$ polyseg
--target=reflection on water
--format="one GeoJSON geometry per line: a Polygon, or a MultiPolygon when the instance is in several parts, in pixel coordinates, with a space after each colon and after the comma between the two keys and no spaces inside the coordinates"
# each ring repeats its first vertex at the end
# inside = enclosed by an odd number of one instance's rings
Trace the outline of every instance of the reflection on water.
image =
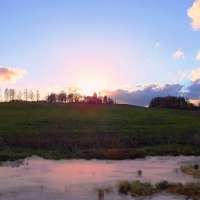
{"type": "MultiPolygon", "coordinates": [[[[141,181],[150,181],[153,183],[163,180],[167,180],[171,182],[183,182],[181,183],[198,181],[199,180],[176,170],[178,168],[182,165],[195,164],[200,162],[200,157],[196,157],[192,156],[188,157],[184,156],[174,157],[169,156],[165,157],[148,157],[144,159],[140,159],[119,161],[93,160],[61,160],[57,161],[53,160],[47,160],[33,155],[32,157],[12,162],[8,161],[3,163],[0,167],[0,190],[1,194],[0,199],[56,199],[67,199],[71,200],[76,199],[98,199],[96,188],[111,186],[114,190],[110,193],[105,195],[104,199],[137,199],[135,197],[119,195],[116,189],[116,183],[120,180],[134,180],[138,179],[141,181]],[[137,170],[142,170],[142,176],[138,176],[137,170]]],[[[184,199],[183,196],[174,197],[174,195],[164,194],[159,194],[151,198],[153,199],[184,199]]]]}
{"type": "Polygon", "coordinates": [[[0,164],[0,167],[9,167],[13,168],[16,167],[20,167],[21,165],[25,165],[24,164],[23,160],[19,160],[15,161],[12,161],[14,162],[8,161],[7,161],[3,163],[0,164]]]}

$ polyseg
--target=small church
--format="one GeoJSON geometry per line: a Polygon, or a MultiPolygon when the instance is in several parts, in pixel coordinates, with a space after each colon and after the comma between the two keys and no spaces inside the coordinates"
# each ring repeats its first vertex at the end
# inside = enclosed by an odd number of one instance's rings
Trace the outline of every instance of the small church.
{"type": "Polygon", "coordinates": [[[99,98],[98,100],[96,92],[94,92],[93,96],[86,96],[84,102],[84,103],[88,103],[95,104],[99,103],[99,98]]]}

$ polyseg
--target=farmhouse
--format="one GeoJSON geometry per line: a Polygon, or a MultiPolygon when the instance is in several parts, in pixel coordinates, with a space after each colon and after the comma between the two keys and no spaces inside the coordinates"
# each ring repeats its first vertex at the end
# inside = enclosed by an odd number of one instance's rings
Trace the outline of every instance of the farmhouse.
{"type": "Polygon", "coordinates": [[[86,96],[84,102],[85,103],[90,103],[95,104],[100,103],[100,101],[97,97],[96,91],[93,95],[94,96],[86,96]]]}
{"type": "Polygon", "coordinates": [[[93,103],[94,104],[99,103],[99,100],[98,99],[93,97],[94,96],[88,96],[86,97],[85,98],[84,104],[85,103],[93,103]]]}

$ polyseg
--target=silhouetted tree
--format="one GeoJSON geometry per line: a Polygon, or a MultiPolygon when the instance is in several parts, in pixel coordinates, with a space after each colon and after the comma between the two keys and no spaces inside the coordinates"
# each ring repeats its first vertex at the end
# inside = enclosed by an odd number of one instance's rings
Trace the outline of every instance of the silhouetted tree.
{"type": "Polygon", "coordinates": [[[114,104],[114,100],[109,97],[107,103],[112,104],[114,104]]]}
{"type": "Polygon", "coordinates": [[[29,95],[30,100],[33,101],[34,101],[34,97],[35,97],[33,92],[34,91],[30,90],[29,95]]]}
{"type": "Polygon", "coordinates": [[[69,95],[68,93],[68,98],[70,103],[74,102],[74,95],[75,94],[71,93],[69,95]]]}
{"type": "Polygon", "coordinates": [[[28,89],[24,89],[24,98],[27,102],[28,100],[28,89]]]}
{"type": "Polygon", "coordinates": [[[22,94],[21,90],[19,90],[17,96],[17,98],[20,102],[22,99],[22,94]]]}
{"type": "Polygon", "coordinates": [[[101,93],[100,91],[98,97],[99,103],[102,103],[103,99],[102,95],[101,97],[101,93]]]}
{"type": "Polygon", "coordinates": [[[9,89],[7,87],[4,92],[4,97],[5,101],[8,101],[9,99],[9,89]]]}
{"type": "Polygon", "coordinates": [[[106,103],[107,103],[107,101],[108,99],[106,95],[105,95],[103,99],[103,102],[106,103]]]}
{"type": "Polygon", "coordinates": [[[38,89],[36,92],[36,100],[39,101],[40,99],[40,94],[38,89]]]}
{"type": "Polygon", "coordinates": [[[188,101],[190,100],[188,98],[186,101],[184,97],[166,96],[168,97],[160,97],[152,98],[152,99],[149,104],[149,107],[157,107],[166,108],[183,109],[195,109],[198,107],[188,101]]]}
{"type": "Polygon", "coordinates": [[[58,94],[58,101],[61,102],[66,102],[67,101],[67,97],[66,92],[62,91],[58,94]]]}
{"type": "Polygon", "coordinates": [[[56,93],[50,93],[52,94],[48,95],[48,99],[47,100],[48,102],[55,103],[57,98],[55,97],[57,97],[56,93]]]}
{"type": "Polygon", "coordinates": [[[13,101],[15,98],[16,94],[16,90],[14,89],[9,89],[9,95],[10,101],[13,101]]]}

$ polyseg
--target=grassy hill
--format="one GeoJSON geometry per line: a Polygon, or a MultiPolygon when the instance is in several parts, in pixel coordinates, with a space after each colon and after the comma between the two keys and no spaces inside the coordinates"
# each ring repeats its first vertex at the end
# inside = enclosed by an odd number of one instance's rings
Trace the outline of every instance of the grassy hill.
{"type": "Polygon", "coordinates": [[[36,103],[26,102],[28,103],[0,103],[0,160],[13,159],[29,156],[35,154],[48,158],[84,158],[88,159],[92,158],[105,159],[126,159],[139,157],[143,157],[147,155],[178,155],[182,154],[187,155],[200,155],[200,112],[196,111],[188,111],[168,109],[149,108],[145,108],[128,105],[110,105],[78,104],[80,103],[66,104],[36,103]]]}

